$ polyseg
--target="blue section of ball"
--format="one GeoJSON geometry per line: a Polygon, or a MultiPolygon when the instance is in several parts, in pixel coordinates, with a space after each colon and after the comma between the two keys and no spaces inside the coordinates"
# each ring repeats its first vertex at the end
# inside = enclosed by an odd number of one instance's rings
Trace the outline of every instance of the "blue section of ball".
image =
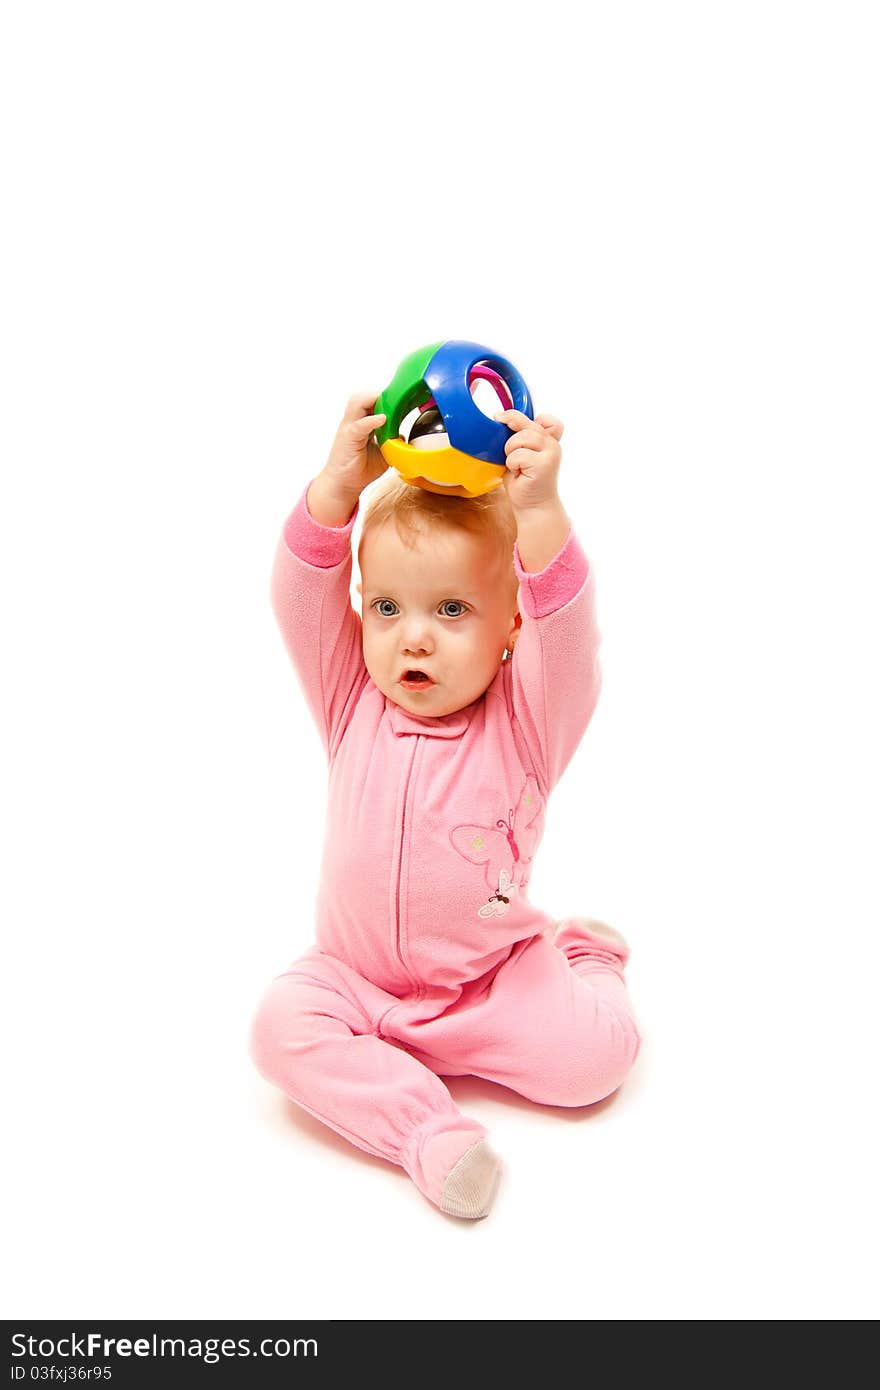
{"type": "MultiPolygon", "coordinates": [[[[534,413],[530,394],[523,378],[513,364],[484,345],[460,340],[448,340],[432,355],[424,374],[424,379],[445,422],[451,446],[476,458],[505,467],[505,446],[513,431],[505,425],[486,416],[476,404],[471,393],[469,378],[471,368],[478,362],[485,362],[504,379],[510,390],[515,408],[533,420],[534,413]]],[[[499,400],[499,410],[505,408],[499,400]]]]}

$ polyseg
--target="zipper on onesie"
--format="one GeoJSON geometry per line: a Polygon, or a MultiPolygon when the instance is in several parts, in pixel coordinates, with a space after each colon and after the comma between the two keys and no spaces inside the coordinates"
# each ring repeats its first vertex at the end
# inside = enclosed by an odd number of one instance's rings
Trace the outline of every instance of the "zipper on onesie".
{"type": "Polygon", "coordinates": [[[414,780],[412,775],[415,761],[423,741],[423,735],[412,736],[413,752],[407,772],[403,800],[403,807],[396,873],[395,900],[395,946],[398,959],[409,977],[414,989],[421,995],[422,991],[418,981],[414,977],[404,956],[401,935],[401,884],[404,848],[409,817],[408,812],[410,793],[410,784],[414,780]]]}

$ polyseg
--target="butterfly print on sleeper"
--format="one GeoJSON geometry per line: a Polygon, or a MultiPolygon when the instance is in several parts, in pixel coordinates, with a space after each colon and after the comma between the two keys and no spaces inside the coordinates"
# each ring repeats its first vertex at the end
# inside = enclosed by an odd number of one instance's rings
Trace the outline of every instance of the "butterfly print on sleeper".
{"type": "Polygon", "coordinates": [[[498,889],[486,903],[478,909],[478,915],[482,918],[504,915],[508,909],[510,899],[518,893],[518,888],[506,870],[502,869],[499,876],[498,889]]]}
{"type": "Polygon", "coordinates": [[[462,824],[450,831],[450,840],[457,852],[469,862],[484,868],[485,881],[493,895],[478,911],[481,917],[501,915],[506,911],[511,897],[526,886],[530,873],[530,865],[540,834],[540,822],[543,806],[536,777],[528,775],[515,809],[508,810],[507,818],[499,817],[493,826],[462,824]],[[502,885],[502,873],[506,876],[502,885]]]}

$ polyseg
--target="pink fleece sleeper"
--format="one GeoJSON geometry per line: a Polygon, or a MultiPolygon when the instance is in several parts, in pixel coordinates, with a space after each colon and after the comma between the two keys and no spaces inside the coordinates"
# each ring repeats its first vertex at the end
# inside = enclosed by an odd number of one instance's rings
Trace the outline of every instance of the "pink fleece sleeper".
{"type": "Polygon", "coordinates": [[[503,663],[485,693],[465,708],[443,717],[415,716],[386,698],[369,676],[362,655],[361,620],[350,603],[351,537],[359,506],[344,527],[324,527],[307,510],[307,485],[284,529],[273,568],[272,599],[283,636],[329,760],[328,811],[313,947],[273,980],[252,1022],[251,1054],[259,1071],[301,1106],[354,1144],[403,1167],[427,1198],[453,1215],[484,1216],[489,1201],[449,1193],[487,1130],[458,1109],[440,1076],[476,1075],[504,1085],[538,1103],[570,1107],[589,1105],[620,1087],[641,1044],[624,983],[627,944],[577,917],[557,925],[528,899],[528,883],[543,827],[546,800],[579,744],[594,709],[600,682],[592,573],[573,529],[559,552],[540,574],[523,571],[518,547],[514,550],[522,625],[512,659],[503,663]]]}

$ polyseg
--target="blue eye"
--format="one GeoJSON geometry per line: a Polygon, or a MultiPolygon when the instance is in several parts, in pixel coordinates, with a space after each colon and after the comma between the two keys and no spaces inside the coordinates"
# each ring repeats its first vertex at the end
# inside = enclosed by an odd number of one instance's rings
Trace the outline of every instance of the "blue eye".
{"type": "MultiPolygon", "coordinates": [[[[393,600],[387,599],[374,600],[371,605],[381,616],[390,617],[395,615],[397,611],[397,605],[393,600]]],[[[441,604],[441,611],[451,608],[458,610],[454,612],[444,611],[443,615],[450,618],[460,618],[467,610],[466,606],[461,601],[449,600],[441,604]]]]}

